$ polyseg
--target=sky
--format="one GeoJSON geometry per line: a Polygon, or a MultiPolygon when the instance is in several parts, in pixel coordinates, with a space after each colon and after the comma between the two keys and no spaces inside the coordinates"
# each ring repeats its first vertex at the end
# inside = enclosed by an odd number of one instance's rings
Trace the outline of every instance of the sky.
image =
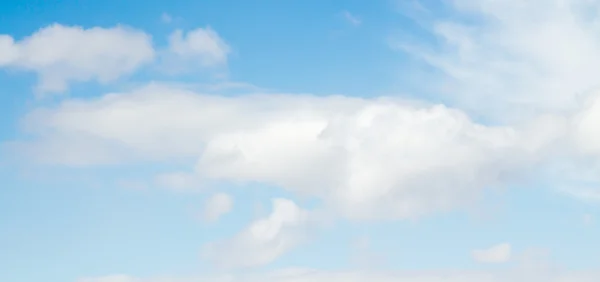
{"type": "Polygon", "coordinates": [[[591,282],[600,280],[600,227],[600,77],[600,0],[490,0],[258,1],[24,0],[0,2],[0,180],[0,281],[15,282],[364,282],[368,281],[437,282],[591,282]]]}

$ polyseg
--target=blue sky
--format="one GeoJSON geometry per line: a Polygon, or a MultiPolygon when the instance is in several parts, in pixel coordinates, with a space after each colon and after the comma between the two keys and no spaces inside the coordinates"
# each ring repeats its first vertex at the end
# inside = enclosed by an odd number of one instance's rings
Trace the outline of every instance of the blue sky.
{"type": "Polygon", "coordinates": [[[598,218],[600,193],[600,99],[598,94],[600,1],[461,1],[140,1],[126,1],[5,1],[0,4],[0,175],[5,184],[0,189],[0,281],[90,282],[293,281],[419,281],[423,282],[524,281],[598,281],[598,218]]]}

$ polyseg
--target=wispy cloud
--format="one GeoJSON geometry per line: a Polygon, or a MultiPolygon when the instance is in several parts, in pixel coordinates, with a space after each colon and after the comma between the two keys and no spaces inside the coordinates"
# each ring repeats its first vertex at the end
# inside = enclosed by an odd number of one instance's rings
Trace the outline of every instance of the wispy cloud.
{"type": "Polygon", "coordinates": [[[233,206],[233,200],[231,196],[227,194],[223,193],[217,193],[209,198],[205,204],[203,215],[204,220],[208,222],[215,222],[222,216],[228,213],[232,210],[233,206]]]}
{"type": "Polygon", "coordinates": [[[485,263],[503,263],[509,261],[511,256],[511,245],[507,243],[496,245],[486,249],[481,249],[473,250],[471,254],[474,260],[478,262],[485,263]]]}
{"type": "Polygon", "coordinates": [[[167,13],[163,13],[161,16],[161,21],[164,23],[170,23],[174,20],[173,19],[171,15],[167,13]]]}
{"type": "Polygon", "coordinates": [[[343,18],[349,23],[354,26],[358,26],[362,24],[362,20],[360,18],[346,10],[345,9],[342,13],[343,18]]]}

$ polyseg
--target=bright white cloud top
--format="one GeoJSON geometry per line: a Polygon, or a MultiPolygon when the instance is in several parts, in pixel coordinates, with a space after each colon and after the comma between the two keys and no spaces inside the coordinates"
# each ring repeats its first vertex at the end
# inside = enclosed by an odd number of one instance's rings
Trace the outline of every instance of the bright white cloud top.
{"type": "Polygon", "coordinates": [[[230,47],[223,41],[215,31],[210,28],[199,28],[185,33],[181,30],[177,30],[172,33],[169,38],[169,44],[168,51],[184,59],[190,59],[199,63],[204,66],[210,66],[224,64],[227,62],[227,56],[230,51],[230,47]]]}

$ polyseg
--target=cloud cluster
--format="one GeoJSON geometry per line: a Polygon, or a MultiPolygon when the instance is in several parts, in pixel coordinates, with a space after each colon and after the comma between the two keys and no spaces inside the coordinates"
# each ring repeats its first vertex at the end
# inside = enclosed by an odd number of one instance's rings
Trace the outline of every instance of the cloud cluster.
{"type": "MultiPolygon", "coordinates": [[[[477,26],[460,20],[435,20],[430,23],[431,32],[446,42],[434,50],[405,48],[446,73],[446,78],[436,82],[450,85],[451,94],[465,109],[385,98],[364,99],[339,96],[322,97],[285,94],[252,94],[230,97],[198,93],[181,88],[152,84],[126,93],[109,93],[99,98],[83,100],[66,100],[56,107],[36,109],[24,119],[24,130],[38,137],[35,142],[14,144],[18,149],[43,162],[73,165],[115,164],[134,161],[163,161],[196,158],[195,173],[175,173],[162,175],[157,180],[167,186],[188,187],[203,179],[231,182],[256,182],[270,184],[301,194],[318,197],[340,214],[353,219],[412,218],[462,207],[473,202],[485,187],[505,184],[518,172],[525,175],[531,167],[553,158],[573,162],[572,169],[561,174],[570,175],[578,171],[580,161],[587,161],[592,180],[597,180],[593,164],[600,154],[600,129],[595,126],[600,120],[600,96],[588,91],[593,85],[596,53],[594,27],[581,10],[596,2],[554,1],[540,9],[537,1],[520,4],[513,1],[486,1],[476,4],[457,0],[449,2],[458,14],[480,17],[477,26]],[[495,123],[482,123],[468,117],[475,109],[461,102],[472,103],[495,123]],[[551,40],[543,35],[549,33],[564,37],[561,49],[549,48],[551,40]],[[532,14],[536,17],[517,17],[523,14],[532,14]]],[[[149,36],[142,32],[120,27],[84,29],[54,25],[16,43],[5,35],[0,41],[3,66],[22,65],[39,71],[43,81],[47,72],[56,75],[63,86],[75,75],[87,74],[80,80],[109,80],[130,72],[152,58],[154,52],[149,36]],[[65,38],[55,52],[42,52],[36,47],[56,38],[65,38]],[[93,49],[84,45],[97,41],[93,49]]],[[[230,48],[210,28],[172,33],[167,49],[170,53],[206,66],[225,63],[230,48]]]]}
{"type": "MultiPolygon", "coordinates": [[[[424,25],[442,44],[434,46],[402,42],[398,46],[442,72],[442,77],[431,76],[430,84],[437,86],[451,106],[396,99],[251,93],[228,97],[196,92],[179,87],[151,84],[128,92],[110,93],[94,99],[67,99],[54,106],[36,108],[23,119],[23,130],[34,136],[33,141],[16,142],[10,146],[40,162],[75,166],[114,165],[130,162],[165,162],[194,159],[193,172],[164,174],[156,179],[165,185],[183,188],[204,180],[243,183],[263,183],[317,198],[336,215],[355,220],[408,219],[462,208],[472,204],[487,187],[510,184],[517,176],[530,174],[540,167],[558,169],[553,174],[565,181],[579,181],[596,185],[600,182],[600,96],[596,90],[600,65],[600,1],[579,0],[487,1],[448,0],[453,13],[452,19],[424,21],[424,25]]],[[[122,27],[87,29],[54,25],[18,42],[10,36],[0,36],[0,66],[27,70],[39,73],[41,91],[63,91],[71,81],[110,81],[129,74],[155,59],[155,50],[149,36],[142,32],[122,27]],[[61,42],[54,48],[43,48],[50,42],[61,42]]],[[[264,265],[305,240],[303,231],[311,221],[310,213],[289,200],[277,199],[271,215],[252,223],[235,237],[207,246],[205,257],[225,267],[264,265]]],[[[400,275],[301,271],[278,276],[258,277],[256,281],[587,281],[595,277],[576,274],[527,276],[468,272],[453,274],[400,275]]],[[[205,67],[226,63],[230,47],[207,27],[187,32],[175,31],[170,38],[166,53],[205,67]]],[[[483,262],[504,262],[510,258],[510,244],[473,252],[473,258],[483,262]]],[[[570,191],[574,196],[600,198],[597,188],[570,191]]],[[[105,279],[88,281],[137,281],[123,275],[105,279]]],[[[226,202],[220,201],[212,214],[223,213],[226,202]]]]}
{"type": "MultiPolygon", "coordinates": [[[[39,83],[36,90],[41,94],[46,93],[58,93],[66,91],[72,82],[82,82],[95,81],[105,84],[131,74],[154,61],[157,55],[151,36],[143,31],[124,26],[83,28],[79,26],[67,26],[59,24],[54,24],[43,28],[20,40],[15,39],[9,35],[0,35],[0,67],[33,72],[39,76],[39,83]]],[[[200,66],[205,67],[226,63],[226,57],[230,47],[210,28],[199,28],[189,31],[183,38],[183,32],[179,30],[174,31],[170,37],[169,44],[161,54],[182,60],[192,59],[198,61],[200,66]]]]}
{"type": "MultiPolygon", "coordinates": [[[[173,173],[159,178],[161,183],[182,188],[192,186],[200,179],[271,184],[297,193],[319,197],[340,214],[353,219],[390,218],[414,218],[434,212],[447,211],[472,203],[485,187],[506,184],[516,171],[526,175],[528,169],[554,155],[573,163],[573,169],[562,174],[573,174],[581,161],[596,160],[600,153],[600,130],[595,126],[600,120],[600,98],[591,91],[581,98],[575,94],[590,90],[595,81],[591,73],[596,66],[593,30],[582,17],[581,1],[553,1],[540,10],[534,1],[522,5],[512,1],[486,1],[476,4],[457,0],[450,2],[457,13],[482,17],[476,26],[457,20],[431,21],[431,31],[446,42],[435,51],[407,49],[443,71],[448,77],[440,82],[449,84],[454,98],[475,105],[496,123],[482,123],[469,118],[474,109],[460,102],[467,110],[387,98],[364,99],[338,96],[324,97],[282,94],[255,94],[227,97],[193,92],[182,88],[152,85],[124,93],[111,93],[97,99],[81,100],[66,100],[57,107],[36,109],[24,119],[24,130],[39,137],[36,142],[16,145],[39,161],[72,165],[114,164],[133,161],[161,161],[196,158],[195,174],[173,173]],[[547,33],[565,36],[564,49],[548,48],[551,40],[541,35],[547,33]],[[533,14],[537,17],[522,18],[518,14],[533,14]],[[499,108],[502,115],[520,118],[498,118],[499,108]]],[[[225,63],[230,48],[210,28],[187,32],[174,31],[167,50],[183,58],[196,59],[202,65],[225,63]]],[[[116,36],[127,29],[75,29],[82,43],[90,41],[86,36],[106,36],[110,38],[142,39],[144,48],[130,44],[107,43],[98,45],[98,51],[85,51],[72,68],[79,74],[84,62],[93,62],[110,54],[118,61],[136,52],[116,52],[112,46],[129,45],[152,53],[149,37],[142,32],[128,30],[138,36],[116,36]]],[[[14,43],[11,38],[2,40],[5,65],[20,61],[17,50],[30,43],[14,43]]],[[[67,30],[74,29],[56,25],[50,29],[67,30]]],[[[55,61],[62,65],[66,61],[59,55],[55,61]]],[[[31,39],[48,32],[44,30],[34,34],[31,39]]],[[[104,73],[100,70],[89,70],[91,74],[104,73]]],[[[121,68],[129,64],[112,64],[121,68]]]]}
{"type": "Polygon", "coordinates": [[[561,134],[551,152],[556,156],[552,170],[548,175],[553,178],[552,182],[571,187],[569,194],[590,199],[598,195],[597,189],[592,188],[600,183],[600,174],[598,142],[600,131],[596,125],[600,120],[600,101],[598,93],[600,82],[597,76],[600,67],[600,1],[575,0],[527,1],[510,0],[494,1],[475,1],[454,0],[445,2],[448,14],[437,13],[438,9],[423,9],[425,2],[421,2],[411,15],[418,20],[421,26],[437,39],[435,46],[426,42],[395,41],[394,46],[421,60],[439,71],[428,76],[428,83],[441,94],[444,100],[475,117],[502,124],[520,124],[540,116],[550,117],[555,121],[545,124],[561,134]]]}
{"type": "MultiPolygon", "coordinates": [[[[515,171],[535,162],[546,141],[535,137],[547,135],[544,126],[527,131],[507,126],[488,126],[472,121],[463,112],[440,105],[426,105],[386,98],[367,99],[343,97],[321,97],[301,95],[247,95],[231,97],[198,94],[187,90],[157,85],[152,85],[129,93],[115,93],[93,100],[69,100],[54,108],[37,109],[24,120],[25,129],[39,137],[37,142],[20,144],[19,148],[41,161],[73,165],[107,164],[131,161],[166,161],[182,158],[197,158],[194,178],[222,181],[267,183],[298,193],[321,198],[341,214],[354,219],[386,218],[391,219],[419,217],[430,213],[450,210],[473,202],[484,187],[501,184],[515,171]]],[[[190,176],[170,179],[184,186],[190,176]]]]}

